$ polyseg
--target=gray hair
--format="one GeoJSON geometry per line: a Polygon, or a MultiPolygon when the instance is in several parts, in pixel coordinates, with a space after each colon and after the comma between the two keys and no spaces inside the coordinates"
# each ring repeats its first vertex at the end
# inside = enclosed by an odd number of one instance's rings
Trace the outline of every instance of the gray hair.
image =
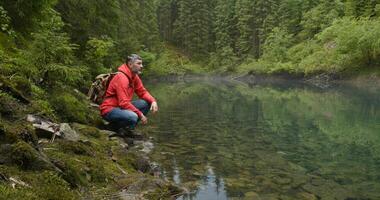
{"type": "Polygon", "coordinates": [[[127,57],[126,61],[127,63],[132,62],[132,63],[135,62],[137,60],[142,60],[142,59],[139,55],[135,54],[132,54],[128,56],[127,57]]]}

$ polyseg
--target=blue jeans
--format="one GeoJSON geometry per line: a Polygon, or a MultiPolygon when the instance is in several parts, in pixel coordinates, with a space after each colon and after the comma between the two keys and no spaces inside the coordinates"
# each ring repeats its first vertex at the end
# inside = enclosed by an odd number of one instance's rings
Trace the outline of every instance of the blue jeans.
{"type": "MultiPolygon", "coordinates": [[[[104,116],[104,119],[110,122],[111,129],[115,130],[116,131],[120,129],[121,128],[127,128],[134,129],[138,122],[139,122],[139,118],[137,114],[131,110],[127,110],[116,107],[104,116]]],[[[132,104],[138,109],[145,115],[149,112],[150,108],[150,104],[145,101],[146,100],[139,99],[137,100],[132,101],[132,104]]]]}

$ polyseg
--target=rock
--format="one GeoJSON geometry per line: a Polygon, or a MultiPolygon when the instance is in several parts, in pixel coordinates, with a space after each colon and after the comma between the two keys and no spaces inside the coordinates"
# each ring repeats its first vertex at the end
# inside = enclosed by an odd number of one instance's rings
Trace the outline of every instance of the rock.
{"type": "Polygon", "coordinates": [[[151,167],[150,162],[148,158],[144,156],[140,156],[138,157],[137,157],[136,161],[135,166],[137,170],[142,172],[145,173],[149,172],[151,169],[151,167]]]}
{"type": "Polygon", "coordinates": [[[76,131],[72,129],[68,123],[61,123],[60,126],[59,130],[62,138],[70,141],[79,141],[80,136],[79,135],[76,131]]]}
{"type": "Polygon", "coordinates": [[[297,194],[297,199],[304,200],[316,200],[318,199],[316,195],[306,192],[301,192],[297,194]]]}
{"type": "Polygon", "coordinates": [[[24,182],[13,177],[10,177],[9,180],[10,181],[13,188],[17,187],[15,186],[18,185],[22,185],[20,186],[31,188],[31,186],[24,182]]]}
{"type": "Polygon", "coordinates": [[[275,176],[274,178],[273,176],[273,182],[277,183],[275,184],[283,185],[287,185],[291,183],[292,181],[292,179],[288,177],[275,176]]]}
{"type": "Polygon", "coordinates": [[[27,121],[33,123],[33,127],[36,129],[36,133],[39,138],[45,138],[49,139],[53,138],[54,134],[60,136],[59,129],[60,129],[58,124],[50,122],[50,121],[42,119],[43,118],[34,115],[28,114],[26,118],[27,121]]]}
{"type": "Polygon", "coordinates": [[[148,141],[144,142],[142,144],[143,149],[139,150],[147,154],[151,152],[153,150],[154,146],[152,142],[148,141]]]}

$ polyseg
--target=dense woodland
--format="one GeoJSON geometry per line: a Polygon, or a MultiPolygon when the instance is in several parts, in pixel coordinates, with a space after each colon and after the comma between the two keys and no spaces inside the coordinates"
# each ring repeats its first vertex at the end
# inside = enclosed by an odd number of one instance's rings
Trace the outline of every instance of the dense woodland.
{"type": "Polygon", "coordinates": [[[160,34],[162,38],[180,48],[190,56],[207,60],[210,68],[220,71],[236,71],[241,72],[253,70],[257,72],[284,72],[308,74],[324,72],[336,73],[349,69],[368,67],[369,68],[379,68],[380,32],[379,14],[380,10],[380,1],[374,0],[319,0],[315,1],[307,0],[211,0],[207,1],[165,0],[158,4],[158,20],[160,34]]]}

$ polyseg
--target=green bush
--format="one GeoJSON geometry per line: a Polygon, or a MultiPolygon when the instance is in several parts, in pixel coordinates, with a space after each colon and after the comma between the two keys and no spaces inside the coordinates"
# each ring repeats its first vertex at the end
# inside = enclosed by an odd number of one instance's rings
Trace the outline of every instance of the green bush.
{"type": "Polygon", "coordinates": [[[336,64],[341,68],[346,67],[350,68],[355,67],[378,67],[380,60],[380,21],[376,20],[363,19],[357,20],[349,18],[344,18],[335,21],[332,25],[324,30],[318,37],[324,46],[325,51],[330,51],[332,59],[337,61],[336,64]]]}
{"type": "Polygon", "coordinates": [[[156,55],[153,53],[146,51],[141,51],[137,54],[140,55],[142,57],[143,61],[144,68],[148,69],[151,63],[156,60],[156,55]]]}
{"type": "Polygon", "coordinates": [[[88,66],[91,77],[95,77],[99,74],[107,72],[109,67],[111,67],[112,63],[112,51],[114,46],[114,42],[111,38],[105,37],[101,39],[95,38],[90,38],[87,42],[86,46],[85,57],[86,65],[88,66]]]}

